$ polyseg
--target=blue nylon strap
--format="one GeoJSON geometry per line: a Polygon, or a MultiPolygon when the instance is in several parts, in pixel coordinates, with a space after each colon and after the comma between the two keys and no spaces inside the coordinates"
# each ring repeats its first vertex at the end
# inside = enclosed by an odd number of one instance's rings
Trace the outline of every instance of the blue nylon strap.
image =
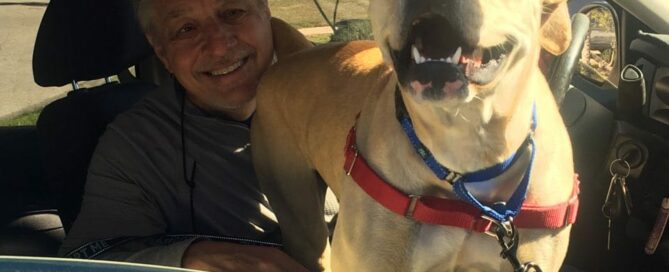
{"type": "MultiPolygon", "coordinates": [[[[434,157],[427,147],[422,143],[415,132],[412,122],[407,112],[399,91],[396,91],[396,116],[400,123],[403,130],[416,151],[423,160],[426,165],[432,170],[439,179],[444,180],[453,172],[439,163],[434,157]]],[[[489,180],[501,174],[511,167],[520,156],[520,154],[514,153],[503,162],[481,170],[463,175],[463,178],[466,177],[467,182],[480,182],[489,180]]]]}
{"type": "MultiPolygon", "coordinates": [[[[531,130],[530,134],[517,151],[504,161],[493,166],[471,173],[462,174],[460,179],[453,182],[454,190],[458,197],[480,209],[486,215],[500,222],[504,222],[517,215],[525,199],[535,155],[535,144],[533,138],[533,133],[537,127],[536,110],[536,106],[533,104],[532,115],[531,130]],[[486,206],[476,199],[465,187],[465,183],[481,182],[490,180],[500,175],[510,168],[524,153],[528,146],[531,147],[530,162],[520,183],[506,204],[497,203],[490,206],[486,206]]],[[[414,129],[398,88],[396,91],[396,116],[409,140],[418,154],[424,162],[435,174],[439,179],[444,180],[453,172],[439,163],[419,139],[414,129]]]]}
{"type": "Polygon", "coordinates": [[[425,163],[435,174],[438,178],[442,180],[446,178],[450,172],[444,167],[439,164],[433,156],[424,145],[420,141],[414,131],[413,126],[410,119],[406,118],[402,118],[400,121],[403,129],[407,135],[410,141],[414,148],[421,157],[425,163]]]}
{"type": "Polygon", "coordinates": [[[497,203],[490,206],[487,206],[478,201],[466,188],[464,184],[468,182],[465,178],[453,184],[456,195],[461,199],[473,205],[481,210],[485,215],[498,221],[499,222],[504,222],[517,215],[520,210],[525,199],[528,187],[535,155],[535,143],[531,136],[529,138],[529,144],[531,149],[530,162],[526,170],[520,183],[506,204],[501,203],[497,203]]]}

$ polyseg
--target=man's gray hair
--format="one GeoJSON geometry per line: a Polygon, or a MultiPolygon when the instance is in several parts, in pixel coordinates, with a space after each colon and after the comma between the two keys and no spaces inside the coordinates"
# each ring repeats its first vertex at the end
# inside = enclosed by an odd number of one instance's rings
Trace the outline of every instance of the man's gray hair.
{"type": "Polygon", "coordinates": [[[153,21],[154,13],[152,5],[153,5],[153,0],[137,0],[137,6],[136,10],[137,16],[141,29],[147,34],[153,32],[153,21]]]}
{"type": "MultiPolygon", "coordinates": [[[[140,26],[144,33],[148,34],[152,33],[153,29],[154,17],[155,16],[153,8],[153,0],[137,0],[136,3],[137,6],[136,9],[137,18],[139,22],[140,26]]],[[[268,0],[257,0],[259,7],[269,8],[268,5],[268,0]]]]}

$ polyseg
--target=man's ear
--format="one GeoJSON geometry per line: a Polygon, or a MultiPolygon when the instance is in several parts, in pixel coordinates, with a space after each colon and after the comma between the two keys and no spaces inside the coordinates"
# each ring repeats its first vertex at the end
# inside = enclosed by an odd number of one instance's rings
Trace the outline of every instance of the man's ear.
{"type": "Polygon", "coordinates": [[[540,42],[543,49],[554,55],[558,55],[564,52],[569,47],[571,40],[571,21],[569,15],[567,4],[567,0],[543,0],[543,6],[542,23],[540,31],[540,42]]]}
{"type": "Polygon", "coordinates": [[[146,34],[145,37],[146,35],[147,40],[153,49],[156,55],[163,64],[164,66],[168,71],[168,72],[172,73],[172,72],[167,61],[166,54],[164,47],[161,43],[157,42],[157,40],[154,36],[150,34],[146,34]]]}

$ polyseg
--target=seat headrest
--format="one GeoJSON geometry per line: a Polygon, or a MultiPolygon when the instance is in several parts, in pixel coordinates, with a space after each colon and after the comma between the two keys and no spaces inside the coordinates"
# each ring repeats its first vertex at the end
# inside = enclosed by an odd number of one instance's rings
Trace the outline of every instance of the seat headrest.
{"type": "Polygon", "coordinates": [[[153,52],[152,51],[137,22],[133,5],[131,0],[90,1],[82,0],[51,0],[42,19],[36,39],[33,55],[33,73],[35,82],[41,86],[62,86],[70,83],[74,80],[88,80],[97,79],[114,75],[138,62],[153,52]]]}

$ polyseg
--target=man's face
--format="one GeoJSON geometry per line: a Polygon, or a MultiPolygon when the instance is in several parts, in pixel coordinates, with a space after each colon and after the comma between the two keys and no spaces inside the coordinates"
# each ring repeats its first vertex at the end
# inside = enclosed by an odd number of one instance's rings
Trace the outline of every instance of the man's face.
{"type": "MultiPolygon", "coordinates": [[[[242,110],[249,114],[255,107],[256,88],[261,75],[271,63],[273,50],[269,11],[266,5],[257,0],[162,0],[153,2],[153,28],[148,36],[158,56],[169,71],[173,73],[186,90],[190,100],[204,110],[213,114],[236,115],[230,113],[242,110]]],[[[235,119],[249,117],[242,116],[235,119]]]]}

